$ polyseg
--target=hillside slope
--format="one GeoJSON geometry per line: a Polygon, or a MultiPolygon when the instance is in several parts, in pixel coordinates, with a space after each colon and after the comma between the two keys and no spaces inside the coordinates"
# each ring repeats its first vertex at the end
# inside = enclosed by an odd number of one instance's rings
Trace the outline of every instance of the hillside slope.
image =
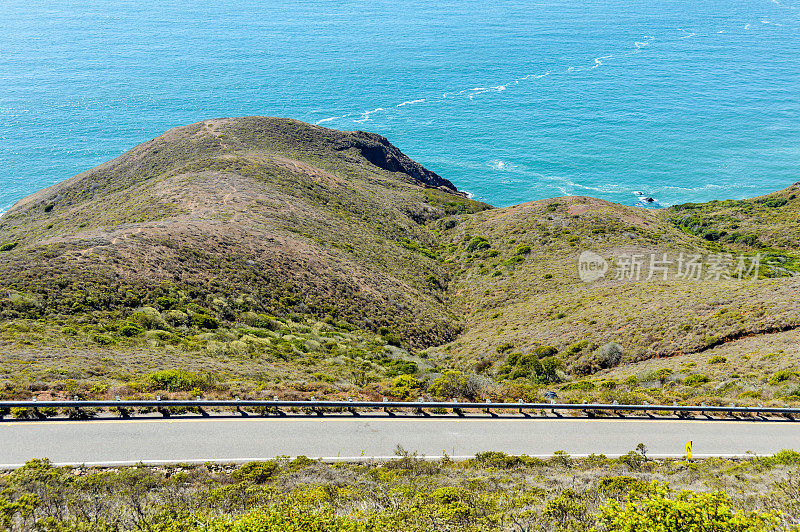
{"type": "Polygon", "coordinates": [[[2,316],[42,317],[81,312],[123,312],[143,306],[158,307],[158,297],[173,299],[171,306],[199,305],[217,319],[234,321],[244,312],[325,316],[370,330],[386,326],[418,346],[434,345],[453,338],[459,329],[445,303],[443,292],[449,277],[434,256],[420,252],[433,244],[424,222],[445,215],[447,209],[475,210],[486,207],[463,198],[452,184],[410,160],[380,136],[360,132],[342,133],[289,120],[247,118],[208,121],[175,129],[99,167],[21,200],[0,221],[4,244],[16,246],[0,255],[0,281],[6,289],[0,302],[2,316]]]}
{"type": "Polygon", "coordinates": [[[34,394],[103,396],[163,393],[235,395],[366,395],[521,398],[535,399],[545,386],[559,385],[572,399],[679,400],[717,396],[750,398],[800,397],[800,389],[786,388],[800,373],[800,297],[799,184],[761,198],[647,210],[580,196],[545,200],[499,209],[467,199],[453,184],[409,159],[382,137],[364,132],[341,132],[286,119],[253,117],[211,120],[174,129],[101,166],[21,200],[0,221],[0,395],[16,398],[34,394]],[[606,276],[584,283],[577,267],[584,251],[607,265],[606,276]],[[677,275],[687,257],[697,257],[707,269],[694,279],[677,275]],[[623,269],[625,259],[635,256],[640,263],[637,276],[623,269]],[[710,264],[726,258],[728,275],[714,275],[710,264]],[[668,266],[649,275],[650,261],[668,256],[668,266]],[[741,256],[741,265],[759,264],[740,279],[733,273],[741,256]],[[785,377],[773,383],[772,374],[780,368],[785,377]]]}
{"type": "MultiPolygon", "coordinates": [[[[794,256],[800,249],[787,239],[783,250],[703,238],[682,226],[684,207],[658,211],[621,206],[590,198],[570,197],[535,202],[475,214],[450,231],[450,260],[460,268],[452,287],[458,305],[465,318],[465,333],[455,342],[437,350],[456,358],[460,364],[502,362],[511,349],[525,354],[543,346],[555,346],[575,373],[592,371],[592,351],[609,342],[617,342],[625,349],[624,363],[685,353],[697,353],[739,338],[800,327],[800,277],[793,276],[794,256]],[[607,259],[610,269],[605,277],[592,283],[581,282],[578,273],[579,254],[587,250],[607,259]],[[699,256],[704,266],[699,278],[677,278],[678,257],[686,257],[699,256]],[[754,260],[760,261],[759,280],[752,280],[754,271],[740,279],[735,274],[740,255],[748,269],[754,260]],[[632,271],[621,272],[620,261],[635,255],[639,256],[640,274],[635,279],[632,271]],[[728,255],[727,275],[716,276],[710,269],[712,261],[728,255]],[[668,273],[657,269],[650,275],[651,254],[661,261],[666,253],[668,273]]],[[[797,220],[800,201],[795,197],[779,207],[784,218],[797,220]]],[[[751,223],[748,228],[765,239],[770,232],[751,223]]],[[[796,186],[781,193],[790,198],[796,186]]],[[[698,205],[695,210],[712,208],[698,205]]]]}

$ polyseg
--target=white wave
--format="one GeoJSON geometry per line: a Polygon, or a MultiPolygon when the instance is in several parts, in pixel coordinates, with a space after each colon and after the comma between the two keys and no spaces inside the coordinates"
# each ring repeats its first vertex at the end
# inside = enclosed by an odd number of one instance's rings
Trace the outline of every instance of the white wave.
{"type": "Polygon", "coordinates": [[[379,107],[371,111],[365,111],[361,114],[361,118],[359,119],[355,119],[354,122],[359,123],[363,123],[369,120],[371,116],[372,115],[381,111],[385,111],[386,109],[379,107]]]}
{"type": "Polygon", "coordinates": [[[678,28],[678,31],[680,31],[684,33],[685,35],[680,39],[684,39],[692,37],[696,35],[696,33],[690,32],[681,28],[678,28]]]}
{"type": "Polygon", "coordinates": [[[594,59],[594,63],[596,63],[590,69],[594,69],[599,67],[603,65],[603,60],[609,59],[614,57],[613,54],[612,55],[608,55],[599,57],[594,59]]]}
{"type": "Polygon", "coordinates": [[[751,24],[747,23],[744,27],[745,30],[749,30],[751,26],[751,24]]]}
{"type": "Polygon", "coordinates": [[[778,27],[782,27],[782,24],[773,22],[765,19],[760,21],[762,24],[778,26],[778,27]]]}
{"type": "Polygon", "coordinates": [[[603,188],[595,187],[584,185],[577,183],[572,182],[567,180],[567,184],[571,187],[580,189],[593,191],[598,192],[609,192],[603,188]]]}
{"type": "Polygon", "coordinates": [[[490,161],[490,167],[494,169],[495,170],[502,171],[506,170],[506,164],[504,161],[500,160],[492,160],[494,161],[490,161]]]}
{"type": "Polygon", "coordinates": [[[643,36],[644,41],[635,41],[634,44],[637,50],[642,50],[640,49],[647,47],[654,39],[655,41],[654,37],[645,35],[646,36],[643,36]]]}
{"type": "Polygon", "coordinates": [[[488,87],[478,87],[470,89],[465,92],[469,92],[469,99],[474,99],[474,96],[490,92],[500,92],[505,91],[510,82],[507,84],[488,87]]]}
{"type": "Polygon", "coordinates": [[[413,105],[419,103],[425,102],[426,100],[427,99],[423,98],[421,99],[420,99],[405,101],[401,103],[396,105],[396,107],[402,107],[408,105],[413,105]]]}
{"type": "Polygon", "coordinates": [[[731,185],[725,186],[714,184],[707,184],[702,186],[696,187],[684,187],[664,185],[664,186],[657,187],[657,191],[665,191],[667,190],[683,192],[701,192],[709,190],[716,189],[731,188],[731,185]]]}
{"type": "Polygon", "coordinates": [[[319,120],[313,124],[317,125],[321,125],[321,124],[337,120],[348,116],[350,115],[343,115],[341,116],[331,117],[319,120]]]}
{"type": "Polygon", "coordinates": [[[798,7],[796,6],[785,4],[781,2],[778,0],[771,0],[773,4],[774,4],[782,8],[788,9],[793,11],[797,11],[798,7]]]}
{"type": "MultiPolygon", "coordinates": [[[[448,99],[456,97],[465,97],[472,100],[478,95],[491,92],[504,92],[511,86],[519,85],[523,81],[540,79],[552,74],[551,70],[540,74],[527,74],[511,80],[504,84],[480,86],[458,90],[441,92],[441,96],[406,100],[392,105],[392,109],[425,102],[432,103],[440,103],[448,99]]],[[[644,35],[641,40],[634,41],[635,50],[622,51],[597,57],[592,65],[578,66],[569,66],[566,70],[558,71],[554,74],[581,72],[593,69],[603,65],[605,60],[617,57],[623,57],[638,53],[656,39],[649,35],[644,35]]],[[[325,118],[314,123],[318,125],[347,118],[358,124],[369,121],[374,114],[380,112],[392,112],[383,107],[377,107],[372,110],[325,118]]],[[[696,35],[680,28],[678,29],[686,34],[686,38],[696,35]]]]}

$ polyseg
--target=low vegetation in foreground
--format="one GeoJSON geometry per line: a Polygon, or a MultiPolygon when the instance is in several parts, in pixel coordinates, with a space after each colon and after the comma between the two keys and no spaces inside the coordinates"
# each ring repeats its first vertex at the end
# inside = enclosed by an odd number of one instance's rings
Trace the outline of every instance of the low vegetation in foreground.
{"type": "Polygon", "coordinates": [[[429,461],[398,449],[397,458],[391,461],[329,464],[301,457],[249,463],[240,466],[212,464],[114,468],[54,467],[46,460],[34,460],[14,471],[0,474],[0,529],[61,532],[139,530],[167,532],[210,531],[268,532],[409,531],[621,531],[640,532],[797,531],[800,524],[800,453],[785,450],[773,456],[744,459],[651,460],[642,445],[617,460],[599,455],[575,459],[562,452],[545,459],[485,452],[463,462],[444,459],[429,461]]]}

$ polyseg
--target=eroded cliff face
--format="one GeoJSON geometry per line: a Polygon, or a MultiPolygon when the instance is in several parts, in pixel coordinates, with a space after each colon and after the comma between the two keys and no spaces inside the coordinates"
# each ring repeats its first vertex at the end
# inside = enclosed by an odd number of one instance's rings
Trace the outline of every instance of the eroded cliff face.
{"type": "Polygon", "coordinates": [[[390,172],[400,172],[412,178],[416,184],[426,187],[437,188],[444,191],[466,197],[465,193],[458,191],[454,184],[409,158],[382,136],[372,133],[358,131],[342,139],[336,144],[336,149],[343,150],[353,148],[357,149],[366,160],[381,168],[390,172]]]}

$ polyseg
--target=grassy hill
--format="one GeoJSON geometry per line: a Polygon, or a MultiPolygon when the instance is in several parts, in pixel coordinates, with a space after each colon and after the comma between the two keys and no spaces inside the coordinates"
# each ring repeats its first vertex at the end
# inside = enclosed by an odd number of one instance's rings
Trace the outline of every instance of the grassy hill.
{"type": "Polygon", "coordinates": [[[467,199],[453,184],[414,162],[380,136],[362,132],[341,132],[286,119],[252,117],[206,121],[172,130],[103,165],[19,201],[0,222],[0,395],[22,397],[34,394],[104,396],[164,393],[234,395],[428,395],[478,397],[537,397],[544,386],[558,386],[567,398],[671,399],[688,401],[718,397],[748,400],[792,398],[800,321],[800,276],[799,184],[760,199],[682,205],[662,210],[647,210],[581,197],[545,200],[499,209],[467,199]],[[762,259],[754,280],[712,279],[691,280],[648,275],[647,260],[667,254],[671,257],[701,255],[705,261],[722,254],[762,259]],[[589,249],[613,265],[605,278],[587,284],[578,279],[578,256],[589,249]],[[643,273],[638,280],[615,278],[614,263],[627,254],[641,254],[643,273]],[[770,356],[773,363],[747,366],[744,361],[770,356]],[[788,371],[786,379],[770,384],[777,369],[788,371]],[[739,362],[704,364],[712,357],[739,362]]]}

